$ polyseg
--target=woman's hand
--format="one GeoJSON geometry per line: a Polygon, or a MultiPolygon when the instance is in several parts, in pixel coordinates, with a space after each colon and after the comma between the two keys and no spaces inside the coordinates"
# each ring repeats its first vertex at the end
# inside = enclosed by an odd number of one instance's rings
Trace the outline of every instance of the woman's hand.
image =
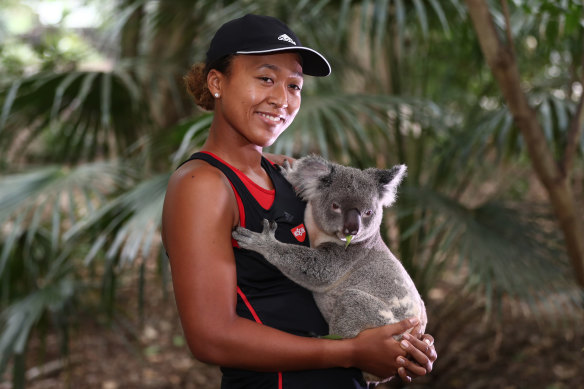
{"type": "Polygon", "coordinates": [[[437,358],[437,354],[434,345],[434,339],[430,334],[425,334],[418,336],[409,333],[405,333],[400,344],[402,348],[410,357],[410,359],[400,356],[397,357],[397,361],[400,366],[397,373],[404,382],[411,382],[414,377],[424,375],[432,371],[433,365],[437,358]]]}
{"type": "MultiPolygon", "coordinates": [[[[400,345],[402,344],[393,337],[411,329],[419,323],[417,318],[410,318],[397,323],[362,331],[358,336],[353,339],[355,342],[354,361],[353,366],[362,370],[380,377],[391,377],[398,373],[398,368],[405,365],[398,363],[399,358],[406,359],[409,350],[415,351],[413,346],[406,350],[400,345]]],[[[424,369],[411,362],[405,366],[413,369],[421,375],[425,374],[424,369]]]]}

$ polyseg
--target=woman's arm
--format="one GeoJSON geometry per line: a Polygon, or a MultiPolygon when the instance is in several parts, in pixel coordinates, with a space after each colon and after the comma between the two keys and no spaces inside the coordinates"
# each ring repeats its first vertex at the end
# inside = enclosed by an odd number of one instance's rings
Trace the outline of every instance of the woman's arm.
{"type": "Polygon", "coordinates": [[[200,162],[193,161],[184,165],[173,174],[169,183],[163,211],[163,241],[170,258],[175,296],[181,321],[189,347],[196,358],[202,361],[219,365],[261,371],[297,370],[336,367],[356,367],[380,376],[392,376],[398,370],[397,356],[406,356],[406,352],[392,336],[416,325],[405,321],[396,324],[366,331],[354,339],[340,340],[328,340],[300,337],[271,328],[240,317],[235,313],[236,299],[236,272],[231,240],[231,231],[238,222],[236,201],[229,182],[218,170],[200,162]]]}

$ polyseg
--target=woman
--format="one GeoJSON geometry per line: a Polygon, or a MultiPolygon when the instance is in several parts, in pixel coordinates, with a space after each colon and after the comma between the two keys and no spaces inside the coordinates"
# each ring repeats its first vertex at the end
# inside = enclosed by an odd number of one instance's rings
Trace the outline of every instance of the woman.
{"type": "Polygon", "coordinates": [[[436,355],[431,335],[408,336],[400,343],[392,337],[416,326],[416,319],[365,331],[354,339],[332,340],[318,338],[327,334],[327,327],[309,292],[289,280],[257,254],[239,249],[231,238],[232,231],[238,224],[259,232],[263,218],[278,221],[278,239],[292,243],[308,244],[308,239],[300,239],[304,206],[271,162],[262,157],[263,148],[271,145],[291,123],[299,110],[304,75],[325,76],[330,73],[330,66],[324,57],[316,51],[302,46],[293,32],[279,20],[266,16],[248,15],[225,24],[217,31],[210,45],[205,66],[196,65],[186,77],[187,87],[198,105],[215,112],[208,138],[202,149],[179,167],[169,181],[163,212],[163,242],[170,259],[175,294],[182,325],[191,351],[198,360],[221,366],[223,373],[222,388],[365,388],[359,368],[385,378],[398,374],[406,381],[431,371],[436,355]]]}

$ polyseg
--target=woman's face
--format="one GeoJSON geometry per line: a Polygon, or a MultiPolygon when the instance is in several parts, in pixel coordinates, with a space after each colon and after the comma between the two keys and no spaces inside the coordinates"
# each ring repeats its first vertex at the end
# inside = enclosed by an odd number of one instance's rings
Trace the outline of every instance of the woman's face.
{"type": "Polygon", "coordinates": [[[300,108],[301,98],[301,90],[303,83],[302,68],[299,61],[299,56],[294,53],[280,53],[268,55],[239,55],[234,57],[228,75],[220,74],[221,81],[218,85],[221,98],[216,101],[215,116],[220,115],[220,119],[248,142],[261,147],[270,146],[277,138],[292,122],[300,108]]]}

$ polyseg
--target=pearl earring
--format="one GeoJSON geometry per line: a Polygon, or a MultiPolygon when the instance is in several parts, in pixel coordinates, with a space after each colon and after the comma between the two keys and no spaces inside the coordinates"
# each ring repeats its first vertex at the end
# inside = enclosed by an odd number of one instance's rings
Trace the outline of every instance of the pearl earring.
{"type": "Polygon", "coordinates": [[[215,93],[214,96],[215,98],[219,98],[220,96],[220,94],[219,93],[215,93]]]}

